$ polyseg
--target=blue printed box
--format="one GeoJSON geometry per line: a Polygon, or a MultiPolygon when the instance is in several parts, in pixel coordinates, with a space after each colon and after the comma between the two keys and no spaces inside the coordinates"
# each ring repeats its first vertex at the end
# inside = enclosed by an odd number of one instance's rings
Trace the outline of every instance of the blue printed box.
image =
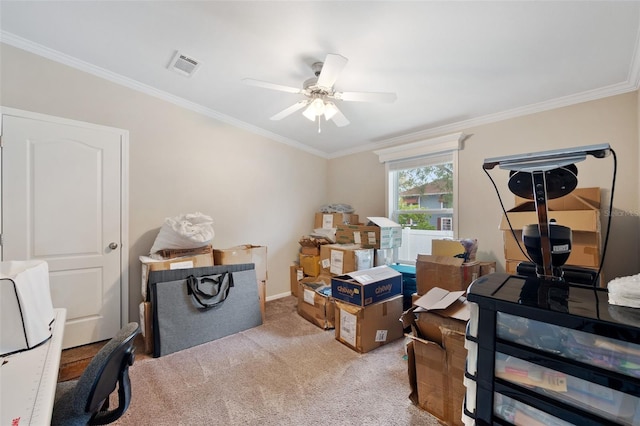
{"type": "Polygon", "coordinates": [[[397,295],[402,294],[402,275],[394,269],[384,265],[368,269],[355,271],[344,275],[332,277],[331,284],[333,298],[342,301],[359,306],[366,306],[389,299],[397,295]]]}

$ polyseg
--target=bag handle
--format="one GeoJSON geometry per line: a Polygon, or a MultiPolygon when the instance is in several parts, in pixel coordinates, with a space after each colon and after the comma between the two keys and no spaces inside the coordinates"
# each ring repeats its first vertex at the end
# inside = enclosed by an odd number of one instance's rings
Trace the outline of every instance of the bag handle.
{"type": "Polygon", "coordinates": [[[213,276],[206,276],[198,278],[192,275],[188,278],[192,278],[192,288],[193,292],[202,297],[209,298],[215,297],[220,293],[221,285],[223,284],[226,277],[227,273],[224,273],[219,275],[213,276]],[[207,293],[200,288],[200,283],[208,283],[206,282],[213,284],[212,288],[211,293],[207,293]]]}
{"type": "Polygon", "coordinates": [[[198,309],[203,310],[207,310],[219,305],[225,301],[229,294],[230,288],[234,286],[233,281],[233,275],[226,272],[222,274],[212,276],[196,277],[193,274],[186,278],[187,293],[192,296],[198,305],[198,309]],[[212,290],[209,294],[200,288],[200,284],[205,282],[213,284],[212,290]]]}

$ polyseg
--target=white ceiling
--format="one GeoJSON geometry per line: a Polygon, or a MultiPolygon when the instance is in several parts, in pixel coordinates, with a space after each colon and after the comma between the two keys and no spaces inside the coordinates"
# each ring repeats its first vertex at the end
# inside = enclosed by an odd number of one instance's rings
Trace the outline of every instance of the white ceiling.
{"type": "Polygon", "coordinates": [[[635,90],[638,86],[638,41],[640,21],[640,2],[546,1],[274,1],[99,1],[0,1],[0,22],[3,41],[193,109],[226,122],[321,155],[332,157],[459,130],[463,127],[635,90]],[[268,118],[304,98],[300,95],[245,85],[241,79],[251,78],[299,88],[313,74],[309,64],[323,60],[327,53],[337,53],[350,59],[334,86],[339,91],[397,92],[396,103],[336,102],[351,124],[340,129],[331,122],[323,123],[320,135],[315,124],[303,117],[300,111],[278,122],[268,118]],[[176,50],[201,61],[201,66],[191,78],[166,69],[176,50]]]}

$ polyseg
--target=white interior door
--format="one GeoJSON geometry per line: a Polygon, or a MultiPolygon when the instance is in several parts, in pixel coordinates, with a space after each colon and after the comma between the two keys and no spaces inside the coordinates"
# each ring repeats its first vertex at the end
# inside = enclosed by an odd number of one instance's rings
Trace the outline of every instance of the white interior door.
{"type": "Polygon", "coordinates": [[[67,308],[63,347],[67,348],[111,338],[120,329],[122,316],[122,257],[121,190],[123,134],[112,129],[43,116],[27,117],[2,114],[2,260],[42,259],[48,262],[53,306],[67,308]]]}

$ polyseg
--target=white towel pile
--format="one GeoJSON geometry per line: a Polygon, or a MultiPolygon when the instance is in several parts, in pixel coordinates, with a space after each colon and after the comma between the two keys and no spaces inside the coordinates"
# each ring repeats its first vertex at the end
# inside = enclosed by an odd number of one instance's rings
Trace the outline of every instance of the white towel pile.
{"type": "Polygon", "coordinates": [[[640,308],[640,274],[631,276],[614,278],[608,284],[609,303],[621,306],[640,308]]]}

